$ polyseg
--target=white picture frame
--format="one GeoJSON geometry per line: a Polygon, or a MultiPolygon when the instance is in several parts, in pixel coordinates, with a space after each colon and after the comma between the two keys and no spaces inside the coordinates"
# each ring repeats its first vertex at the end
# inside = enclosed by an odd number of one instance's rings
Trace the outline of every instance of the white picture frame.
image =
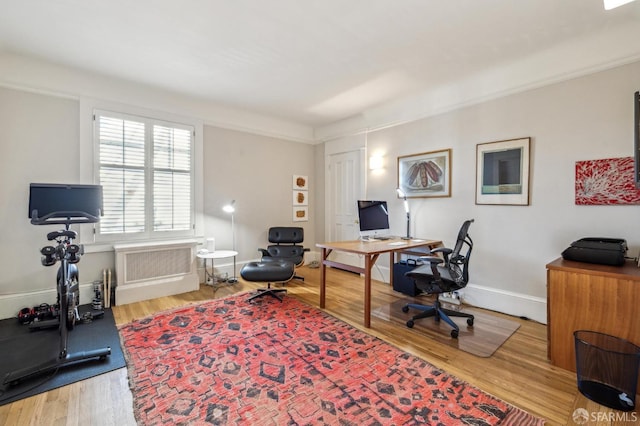
{"type": "Polygon", "coordinates": [[[309,187],[308,182],[308,176],[302,175],[293,175],[292,184],[292,188],[295,190],[308,190],[309,187]]]}
{"type": "Polygon", "coordinates": [[[292,202],[293,206],[306,206],[309,204],[308,199],[309,194],[308,191],[304,190],[293,190],[292,198],[292,202]]]}
{"type": "Polygon", "coordinates": [[[296,222],[308,221],[308,207],[304,206],[298,207],[293,206],[293,221],[296,222]]]}
{"type": "Polygon", "coordinates": [[[530,137],[478,144],[476,144],[476,204],[501,205],[529,205],[530,167],[530,137]]]}

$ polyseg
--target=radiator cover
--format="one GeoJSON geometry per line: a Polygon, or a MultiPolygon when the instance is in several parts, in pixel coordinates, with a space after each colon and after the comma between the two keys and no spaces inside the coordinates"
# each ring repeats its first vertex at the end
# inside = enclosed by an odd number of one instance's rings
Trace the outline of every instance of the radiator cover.
{"type": "Polygon", "coordinates": [[[196,240],[180,240],[180,241],[121,244],[114,246],[116,261],[116,301],[118,305],[197,290],[199,286],[199,279],[196,267],[195,249],[197,244],[196,240]]]}

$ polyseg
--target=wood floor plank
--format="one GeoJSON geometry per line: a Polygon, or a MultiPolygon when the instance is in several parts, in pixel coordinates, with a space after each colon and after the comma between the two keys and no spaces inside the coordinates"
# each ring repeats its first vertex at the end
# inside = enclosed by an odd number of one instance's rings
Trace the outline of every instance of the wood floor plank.
{"type": "MultiPolygon", "coordinates": [[[[401,325],[372,316],[370,330],[363,327],[363,279],[356,274],[330,269],[327,274],[326,312],[421,358],[493,395],[546,420],[549,425],[574,425],[572,417],[575,409],[584,408],[598,418],[598,424],[607,425],[630,424],[606,413],[620,413],[601,406],[587,399],[578,392],[574,373],[551,366],[547,358],[547,342],[546,325],[487,311],[492,315],[519,322],[520,328],[489,358],[480,358],[429,338],[401,325]]],[[[129,390],[126,367],[106,374],[0,407],[0,426],[35,424],[119,426],[135,425],[132,407],[132,396],[129,390]]],[[[198,291],[120,306],[113,306],[114,321],[120,325],[164,310],[254,289],[259,285],[241,281],[236,284],[215,289],[204,284],[198,291]]],[[[319,270],[303,267],[299,271],[306,281],[293,280],[286,285],[289,297],[296,297],[314,306],[319,307],[319,270]]],[[[389,284],[374,281],[372,285],[372,310],[406,296],[393,291],[389,284]]],[[[640,419],[637,411],[627,415],[640,419]]]]}

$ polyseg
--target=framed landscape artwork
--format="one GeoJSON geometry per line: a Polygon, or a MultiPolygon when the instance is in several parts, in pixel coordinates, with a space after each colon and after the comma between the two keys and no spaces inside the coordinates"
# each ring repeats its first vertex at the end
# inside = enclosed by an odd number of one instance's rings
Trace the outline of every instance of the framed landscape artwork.
{"type": "Polygon", "coordinates": [[[476,204],[511,205],[529,205],[530,142],[530,138],[517,139],[478,144],[476,148],[476,204]]]}
{"type": "Polygon", "coordinates": [[[446,150],[435,151],[398,157],[398,188],[401,188],[408,198],[433,197],[451,197],[451,149],[444,149],[446,150]]]}

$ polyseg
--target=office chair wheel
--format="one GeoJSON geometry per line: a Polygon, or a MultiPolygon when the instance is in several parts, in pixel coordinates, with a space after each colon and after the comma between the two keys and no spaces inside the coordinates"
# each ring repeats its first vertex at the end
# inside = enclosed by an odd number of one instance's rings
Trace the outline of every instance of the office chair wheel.
{"type": "Polygon", "coordinates": [[[468,318],[467,321],[468,326],[473,326],[474,324],[474,319],[472,318],[468,318]]]}
{"type": "Polygon", "coordinates": [[[458,330],[454,329],[453,329],[450,334],[452,338],[458,338],[459,332],[458,330]]]}
{"type": "Polygon", "coordinates": [[[413,320],[409,320],[406,322],[406,326],[409,328],[413,328],[414,324],[414,321],[413,320]]]}
{"type": "Polygon", "coordinates": [[[409,307],[407,306],[403,306],[402,308],[402,312],[407,313],[409,311],[409,307]]]}

